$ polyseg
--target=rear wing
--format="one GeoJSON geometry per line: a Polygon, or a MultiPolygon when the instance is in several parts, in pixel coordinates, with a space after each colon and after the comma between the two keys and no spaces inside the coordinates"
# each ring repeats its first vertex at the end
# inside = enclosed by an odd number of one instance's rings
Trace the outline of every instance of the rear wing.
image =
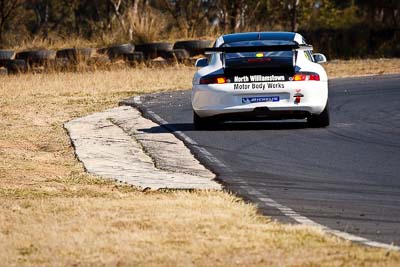
{"type": "Polygon", "coordinates": [[[296,61],[296,53],[293,52],[301,50],[304,51],[312,51],[313,49],[312,45],[300,44],[296,43],[298,42],[294,42],[290,44],[278,45],[273,45],[251,46],[224,47],[224,46],[208,48],[205,49],[205,54],[221,53],[222,66],[225,70],[226,66],[225,54],[228,53],[261,52],[266,51],[270,52],[277,51],[293,51],[292,63],[293,69],[296,61]]]}
{"type": "Polygon", "coordinates": [[[251,52],[272,51],[291,51],[298,50],[309,51],[314,49],[311,45],[300,44],[294,43],[295,44],[283,45],[273,45],[253,46],[227,47],[221,46],[219,47],[205,48],[205,53],[207,54],[211,54],[216,52],[225,53],[230,53],[251,52]]]}

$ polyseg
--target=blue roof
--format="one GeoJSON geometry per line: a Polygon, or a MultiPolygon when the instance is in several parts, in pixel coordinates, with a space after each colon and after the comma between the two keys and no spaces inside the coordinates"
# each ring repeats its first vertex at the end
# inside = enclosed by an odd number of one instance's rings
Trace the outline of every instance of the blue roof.
{"type": "Polygon", "coordinates": [[[227,34],[222,36],[223,39],[225,44],[228,43],[239,42],[243,41],[264,40],[276,40],[289,41],[293,41],[296,33],[292,32],[247,32],[245,33],[241,33],[227,34]]]}

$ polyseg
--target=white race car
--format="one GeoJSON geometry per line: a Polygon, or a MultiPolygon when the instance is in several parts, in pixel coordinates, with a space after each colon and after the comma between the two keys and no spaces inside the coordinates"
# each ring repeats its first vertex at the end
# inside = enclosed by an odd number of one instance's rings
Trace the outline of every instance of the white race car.
{"type": "Polygon", "coordinates": [[[328,88],[328,80],[326,72],[320,64],[326,62],[326,57],[322,54],[312,53],[312,46],[308,45],[300,34],[291,32],[251,32],[247,33],[228,34],[219,37],[212,48],[205,49],[209,57],[196,60],[196,66],[200,68],[195,74],[193,80],[192,95],[193,121],[196,129],[211,128],[217,123],[224,121],[274,120],[287,119],[307,119],[308,124],[313,127],[325,127],[329,125],[328,88]]]}

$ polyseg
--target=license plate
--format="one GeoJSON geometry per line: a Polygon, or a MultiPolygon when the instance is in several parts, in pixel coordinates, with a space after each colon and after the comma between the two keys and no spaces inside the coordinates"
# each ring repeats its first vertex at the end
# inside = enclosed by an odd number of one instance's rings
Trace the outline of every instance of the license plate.
{"type": "Polygon", "coordinates": [[[245,104],[255,103],[264,102],[279,102],[280,99],[279,96],[270,96],[266,97],[246,97],[242,98],[242,103],[245,104]]]}

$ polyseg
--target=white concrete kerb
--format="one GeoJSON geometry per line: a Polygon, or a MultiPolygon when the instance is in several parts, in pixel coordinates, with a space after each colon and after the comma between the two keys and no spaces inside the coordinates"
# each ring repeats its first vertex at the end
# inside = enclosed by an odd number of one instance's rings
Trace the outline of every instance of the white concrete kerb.
{"type": "Polygon", "coordinates": [[[176,137],[148,119],[143,118],[138,110],[127,106],[122,106],[69,121],[64,126],[68,132],[75,149],[76,156],[83,164],[88,172],[97,175],[127,183],[142,188],[159,189],[163,188],[174,189],[222,189],[221,185],[215,181],[215,175],[198,162],[188,148],[176,137]]]}

